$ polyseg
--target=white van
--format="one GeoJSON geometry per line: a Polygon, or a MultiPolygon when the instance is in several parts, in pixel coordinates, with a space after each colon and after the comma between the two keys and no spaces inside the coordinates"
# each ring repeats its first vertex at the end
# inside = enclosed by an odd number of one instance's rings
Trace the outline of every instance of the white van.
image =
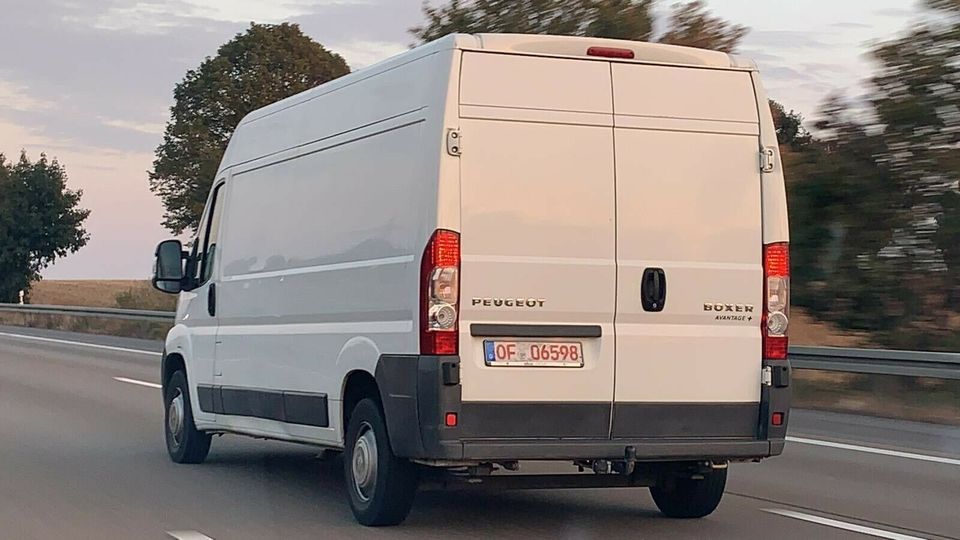
{"type": "Polygon", "coordinates": [[[701,517],[713,511],[721,499],[729,462],[755,461],[783,452],[789,403],[787,206],[774,126],[756,66],[742,58],[699,49],[604,39],[514,35],[452,35],[248,114],[236,129],[216,177],[192,252],[169,240],[158,247],[156,287],[180,294],[176,324],[167,337],[162,369],[168,451],[176,463],[200,463],[209,451],[211,434],[233,433],[305,443],[342,451],[350,503],[359,522],[368,525],[396,524],[405,519],[419,484],[453,487],[650,487],[657,506],[670,517],[701,517]],[[549,460],[568,468],[546,475],[514,473],[527,460],[549,460]]]}

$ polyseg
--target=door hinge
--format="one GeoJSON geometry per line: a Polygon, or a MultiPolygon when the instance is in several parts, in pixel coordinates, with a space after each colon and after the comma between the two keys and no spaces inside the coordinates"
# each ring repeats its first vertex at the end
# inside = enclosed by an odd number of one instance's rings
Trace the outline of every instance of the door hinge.
{"type": "Polygon", "coordinates": [[[768,387],[772,386],[773,378],[772,373],[772,369],[769,365],[762,368],[761,377],[761,381],[762,385],[768,387]]]}
{"type": "Polygon", "coordinates": [[[762,173],[769,173],[774,171],[776,160],[776,150],[771,147],[765,147],[760,154],[760,168],[762,173]]]}
{"type": "Polygon", "coordinates": [[[447,133],[447,152],[453,156],[460,156],[462,152],[462,135],[459,129],[450,128],[447,133]]]}

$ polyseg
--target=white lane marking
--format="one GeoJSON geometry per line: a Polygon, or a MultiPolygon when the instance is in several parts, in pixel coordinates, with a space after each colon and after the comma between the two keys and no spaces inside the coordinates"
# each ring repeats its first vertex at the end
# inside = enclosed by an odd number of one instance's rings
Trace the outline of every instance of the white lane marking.
{"type": "Polygon", "coordinates": [[[167,531],[166,534],[175,539],[180,540],[213,540],[212,538],[205,535],[196,531],[167,531]]]}
{"type": "Polygon", "coordinates": [[[785,438],[789,442],[834,448],[902,458],[918,460],[957,466],[960,466],[960,459],[956,459],[929,455],[898,451],[864,446],[798,437],[789,436],[785,438]]]}
{"type": "Polygon", "coordinates": [[[921,537],[912,536],[855,524],[789,510],[783,509],[765,509],[762,511],[782,516],[849,531],[886,539],[895,540],[927,540],[921,537]]]}
{"type": "Polygon", "coordinates": [[[163,387],[160,384],[144,381],[122,377],[113,377],[113,379],[119,382],[123,382],[147,387],[159,389],[163,387]]]}
{"type": "Polygon", "coordinates": [[[100,349],[116,351],[129,353],[146,354],[153,356],[160,356],[159,352],[136,349],[103,345],[83,342],[64,340],[34,336],[15,334],[0,332],[0,336],[45,342],[81,346],[100,349]]]}

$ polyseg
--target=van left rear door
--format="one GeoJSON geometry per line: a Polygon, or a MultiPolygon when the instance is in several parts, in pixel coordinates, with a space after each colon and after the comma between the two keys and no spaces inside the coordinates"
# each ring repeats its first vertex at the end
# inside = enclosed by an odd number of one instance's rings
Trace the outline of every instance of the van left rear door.
{"type": "Polygon", "coordinates": [[[461,435],[463,439],[516,438],[608,438],[614,375],[614,308],[616,288],[612,106],[609,64],[605,62],[469,52],[464,54],[460,98],[460,125],[463,135],[461,166],[461,238],[462,260],[460,344],[462,392],[461,435]]]}

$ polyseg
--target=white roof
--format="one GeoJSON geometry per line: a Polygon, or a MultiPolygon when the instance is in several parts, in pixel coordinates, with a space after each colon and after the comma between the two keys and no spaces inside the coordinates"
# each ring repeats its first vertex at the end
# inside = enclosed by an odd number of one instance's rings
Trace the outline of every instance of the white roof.
{"type": "Polygon", "coordinates": [[[254,111],[241,121],[241,125],[310,98],[353,83],[375,74],[440,51],[452,49],[488,51],[519,54],[587,58],[586,52],[589,47],[608,47],[630,49],[636,56],[631,60],[622,60],[603,58],[597,60],[708,67],[726,69],[757,70],[756,65],[750,60],[725,53],[688,47],[624,40],[570,36],[509,34],[452,34],[420,46],[344,76],[340,78],[254,111]]]}

